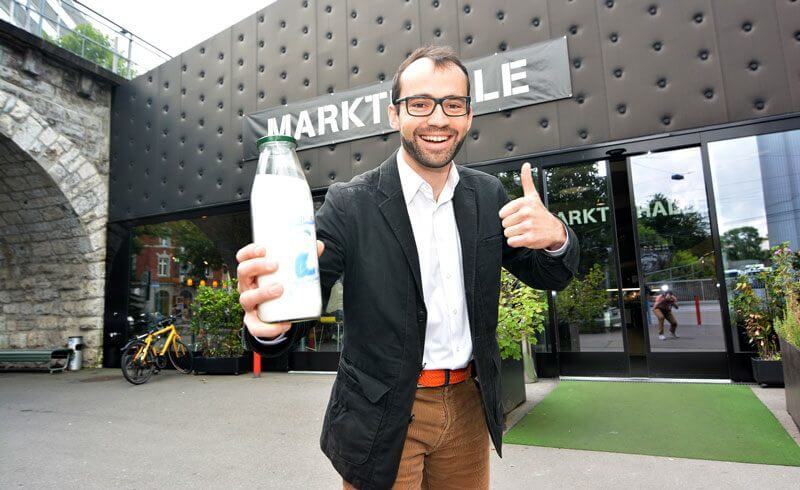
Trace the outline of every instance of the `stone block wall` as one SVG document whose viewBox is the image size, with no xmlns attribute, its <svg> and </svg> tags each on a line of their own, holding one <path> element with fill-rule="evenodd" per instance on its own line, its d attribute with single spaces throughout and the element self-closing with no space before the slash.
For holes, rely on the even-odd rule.
<svg viewBox="0 0 800 490">
<path fill-rule="evenodd" d="M 46 348 L 64 345 L 70 335 L 84 336 L 84 366 L 100 365 L 102 358 L 106 230 L 108 211 L 108 177 L 110 114 L 112 83 L 34 48 L 0 40 L 0 348 Z"/>
</svg>

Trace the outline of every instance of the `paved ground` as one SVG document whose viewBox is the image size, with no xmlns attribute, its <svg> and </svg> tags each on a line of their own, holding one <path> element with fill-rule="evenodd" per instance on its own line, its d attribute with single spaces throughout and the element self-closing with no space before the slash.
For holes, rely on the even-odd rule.
<svg viewBox="0 0 800 490">
<path fill-rule="evenodd" d="M 290 488 L 295 489 L 341 488 L 340 479 L 320 451 L 318 443 L 321 420 L 333 380 L 331 375 L 281 374 L 266 373 L 259 380 L 247 375 L 235 377 L 189 376 L 168 372 L 157 376 L 144 386 L 134 387 L 123 380 L 118 370 L 87 370 L 59 375 L 43 373 L 0 373 L 0 488 L 140 488 L 144 487 L 193 488 Z M 504 458 L 492 457 L 492 489 L 556 488 L 793 488 L 800 479 L 800 468 L 506 445 Z M 528 385 L 529 402 L 511 416 L 512 423 L 556 386 L 555 379 Z M 782 390 L 753 387 L 755 392 L 788 424 Z"/>
</svg>

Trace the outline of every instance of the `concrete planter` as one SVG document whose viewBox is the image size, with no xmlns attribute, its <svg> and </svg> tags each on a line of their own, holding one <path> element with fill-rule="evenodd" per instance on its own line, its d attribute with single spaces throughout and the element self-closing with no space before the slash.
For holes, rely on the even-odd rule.
<svg viewBox="0 0 800 490">
<path fill-rule="evenodd" d="M 785 387 L 785 393 L 787 409 L 795 424 L 800 428 L 800 351 L 797 347 L 780 337 L 780 344 L 782 359 L 782 364 Z"/>
</svg>

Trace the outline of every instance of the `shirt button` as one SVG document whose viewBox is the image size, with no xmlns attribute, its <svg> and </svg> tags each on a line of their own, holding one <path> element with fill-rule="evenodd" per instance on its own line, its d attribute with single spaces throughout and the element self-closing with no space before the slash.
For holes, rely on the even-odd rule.
<svg viewBox="0 0 800 490">
<path fill-rule="evenodd" d="M 447 273 L 446 276 L 448 279 L 452 278 L 452 274 L 451 273 Z"/>
<path fill-rule="evenodd" d="M 451 315 L 456 315 L 457 313 L 457 309 L 453 309 L 451 313 L 453 314 Z"/>
</svg>

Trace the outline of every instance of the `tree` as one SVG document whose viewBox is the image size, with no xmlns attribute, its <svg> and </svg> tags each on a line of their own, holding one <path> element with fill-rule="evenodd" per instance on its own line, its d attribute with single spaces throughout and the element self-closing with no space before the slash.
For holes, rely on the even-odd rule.
<svg viewBox="0 0 800 490">
<path fill-rule="evenodd" d="M 108 37 L 88 23 L 84 23 L 76 26 L 73 31 L 61 36 L 55 43 L 64 48 L 78 55 L 126 78 L 131 78 L 136 74 L 127 68 L 127 60 L 120 56 L 115 54 Z M 116 57 L 117 66 L 113 66 Z"/>
<path fill-rule="evenodd" d="M 612 231 L 613 227 L 612 210 L 610 206 L 608 179 L 604 171 L 605 163 L 601 163 L 578 165 L 548 169 L 545 173 L 548 203 L 548 209 L 553 213 L 569 217 L 571 211 L 593 211 L 594 221 L 575 223 L 569 223 L 579 235 L 581 252 L 579 268 L 579 275 L 585 274 L 594 263 L 604 266 L 613 266 L 612 246 L 614 239 Z M 616 282 L 612 275 L 611 282 Z"/>
<path fill-rule="evenodd" d="M 583 278 L 574 278 L 565 289 L 556 295 L 556 310 L 560 321 L 569 324 L 577 324 L 581 333 L 599 333 L 604 331 L 605 327 L 602 323 L 598 322 L 602 317 L 608 305 L 606 289 L 602 286 L 605 280 L 603 269 L 599 264 L 593 264 Z"/>
<path fill-rule="evenodd" d="M 142 248 L 140 237 L 145 236 L 155 236 L 161 238 L 170 238 L 173 244 L 180 247 L 175 256 L 178 262 L 189 264 L 190 268 L 187 274 L 197 282 L 202 279 L 206 279 L 205 272 L 206 265 L 212 270 L 222 269 L 223 260 L 217 247 L 196 225 L 186 220 L 180 220 L 171 222 L 152 225 L 144 225 L 134 228 L 131 249 L 133 255 L 138 255 Z"/>
<path fill-rule="evenodd" d="M 761 245 L 767 238 L 759 236 L 759 232 L 755 227 L 749 226 L 745 226 L 732 229 L 723 234 L 721 238 L 723 252 L 727 254 L 728 259 L 733 261 L 744 260 L 756 260 L 761 261 L 766 260 L 768 254 L 766 250 L 762 250 Z"/>
</svg>

